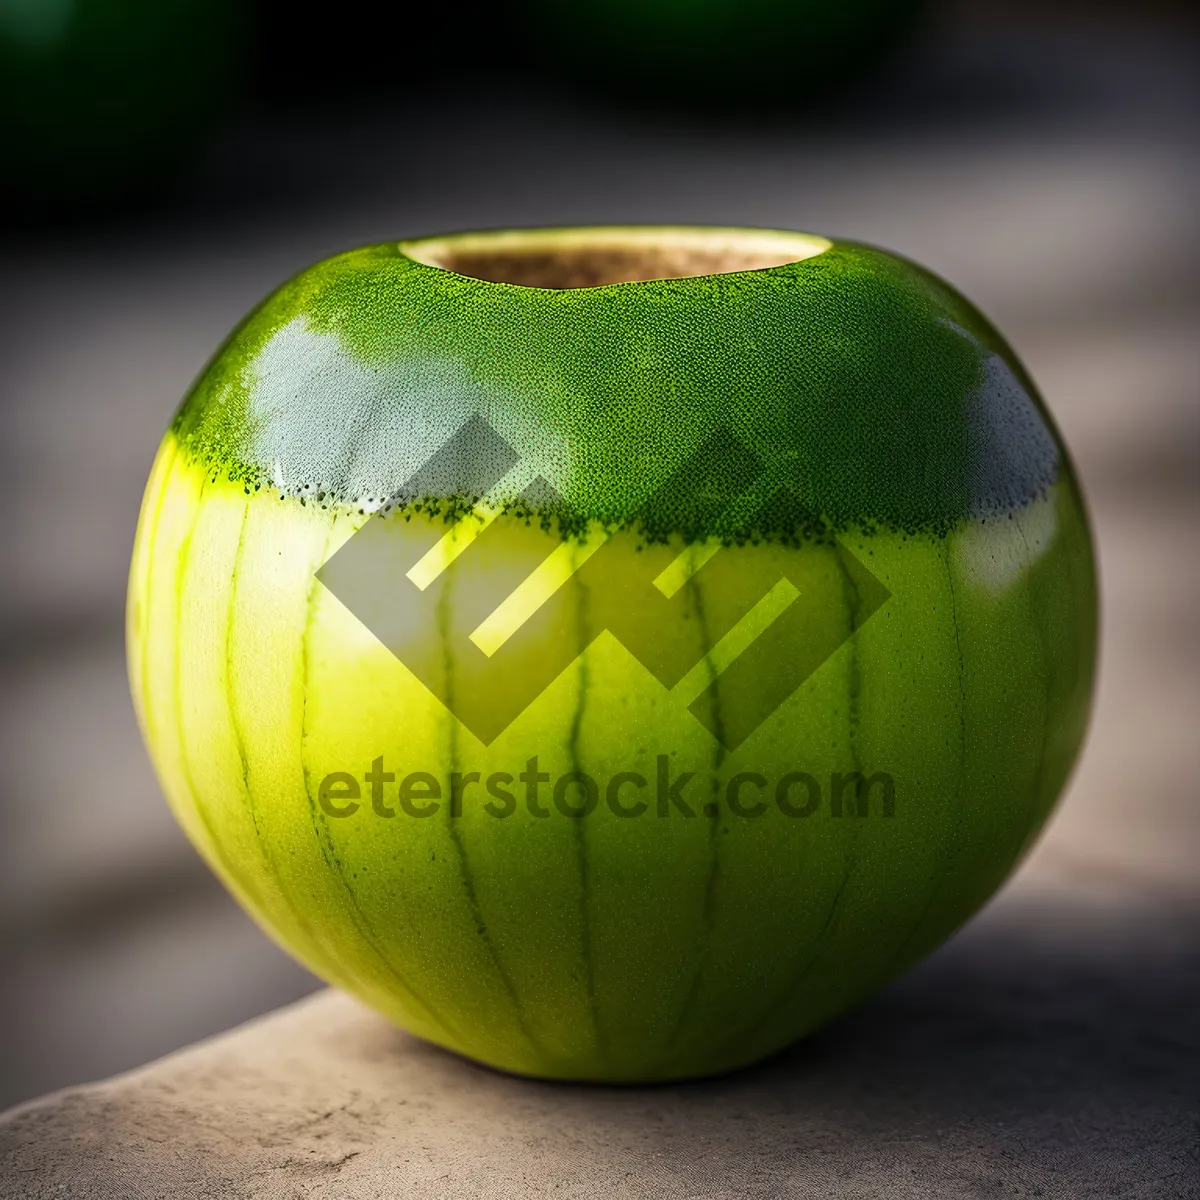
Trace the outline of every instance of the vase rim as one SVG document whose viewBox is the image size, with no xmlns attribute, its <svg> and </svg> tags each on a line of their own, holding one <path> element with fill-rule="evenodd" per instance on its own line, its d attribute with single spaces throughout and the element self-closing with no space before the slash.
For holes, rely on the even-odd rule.
<svg viewBox="0 0 1200 1200">
<path fill-rule="evenodd" d="M 833 242 L 814 234 L 763 228 L 712 226 L 582 226 L 550 228 L 506 229 L 442 235 L 399 242 L 400 253 L 422 266 L 493 285 L 545 291 L 575 291 L 617 286 L 631 286 L 665 280 L 705 279 L 720 275 L 758 272 L 801 262 L 826 252 Z"/>
</svg>

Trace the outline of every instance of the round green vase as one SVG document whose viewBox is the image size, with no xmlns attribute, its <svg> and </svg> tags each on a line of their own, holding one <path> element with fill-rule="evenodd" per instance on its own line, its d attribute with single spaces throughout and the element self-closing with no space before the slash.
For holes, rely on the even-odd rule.
<svg viewBox="0 0 1200 1200">
<path fill-rule="evenodd" d="M 1059 795 L 1085 734 L 1096 643 L 1096 592 L 1089 530 L 1071 463 L 1027 375 L 995 329 L 943 281 L 887 252 L 800 234 L 728 229 L 633 228 L 487 233 L 372 246 L 306 269 L 248 315 L 203 372 L 166 435 L 149 480 L 134 552 L 128 614 L 130 676 L 141 723 L 168 800 L 195 846 L 254 918 L 302 963 L 422 1037 L 509 1072 L 565 1079 L 644 1081 L 710 1075 L 761 1059 L 857 1003 L 937 946 L 991 896 L 1032 843 Z"/>
</svg>

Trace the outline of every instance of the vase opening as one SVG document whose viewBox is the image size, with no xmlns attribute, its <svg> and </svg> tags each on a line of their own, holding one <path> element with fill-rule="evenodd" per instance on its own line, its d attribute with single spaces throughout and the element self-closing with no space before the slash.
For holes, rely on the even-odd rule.
<svg viewBox="0 0 1200 1200">
<path fill-rule="evenodd" d="M 601 228 L 585 229 L 510 231 L 432 238 L 401 245 L 407 256 L 424 264 L 485 281 L 554 290 L 584 288 L 661 279 L 677 279 L 766 269 L 792 263 L 820 254 L 830 246 L 826 240 L 812 235 L 765 230 L 660 228 Z"/>
</svg>

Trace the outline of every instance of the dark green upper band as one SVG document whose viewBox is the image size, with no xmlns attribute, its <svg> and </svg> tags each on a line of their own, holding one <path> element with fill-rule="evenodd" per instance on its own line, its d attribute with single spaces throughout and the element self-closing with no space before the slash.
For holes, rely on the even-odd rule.
<svg viewBox="0 0 1200 1200">
<path fill-rule="evenodd" d="M 353 251 L 309 268 L 278 290 L 245 319 L 199 378 L 172 427 L 187 453 L 234 479 L 331 504 L 375 507 L 386 501 L 470 500 L 480 470 L 469 444 L 436 483 L 405 487 L 475 417 L 512 450 L 492 497 L 516 502 L 536 475 L 546 482 L 545 503 L 613 524 L 636 518 L 689 534 L 710 531 L 712 506 L 702 481 L 667 506 L 650 503 L 716 436 L 757 464 L 739 519 L 742 531 L 769 533 L 851 525 L 940 531 L 966 517 L 1006 513 L 1027 503 L 1057 479 L 1064 458 L 1056 435 L 1020 364 L 993 328 L 956 292 L 920 268 L 872 248 L 837 243 L 804 261 L 750 271 L 557 290 L 487 282 L 415 261 L 392 244 Z"/>
</svg>

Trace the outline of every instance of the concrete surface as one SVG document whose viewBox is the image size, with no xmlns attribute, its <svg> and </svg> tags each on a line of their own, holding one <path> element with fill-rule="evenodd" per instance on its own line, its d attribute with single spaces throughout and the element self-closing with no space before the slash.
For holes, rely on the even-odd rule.
<svg viewBox="0 0 1200 1200">
<path fill-rule="evenodd" d="M 1008 900 L 883 997 L 763 1066 L 718 1081 L 648 1088 L 598 1088 L 539 1083 L 502 1076 L 406 1036 L 343 994 L 330 991 L 111 1082 L 59 1094 L 12 1112 L 0 1122 L 0 1197 L 338 1197 L 387 1200 L 397 1197 L 761 1198 L 836 1196 L 893 1200 L 962 1197 L 1172 1198 L 1200 1196 L 1197 1089 L 1200 961 L 1192 936 L 1196 913 L 1166 901 L 1136 910 L 1062 893 Z"/>
</svg>

